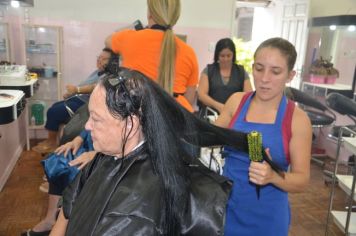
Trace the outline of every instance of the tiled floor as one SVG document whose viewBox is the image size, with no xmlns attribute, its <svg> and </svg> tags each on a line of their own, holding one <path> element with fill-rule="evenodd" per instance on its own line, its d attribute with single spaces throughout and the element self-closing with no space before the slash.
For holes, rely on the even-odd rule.
<svg viewBox="0 0 356 236">
<path fill-rule="evenodd" d="M 0 194 L 0 236 L 18 236 L 24 230 L 29 228 L 38 222 L 45 215 L 46 209 L 47 194 L 41 192 L 37 189 L 42 182 L 43 171 L 40 164 L 41 156 L 35 152 L 31 151 L 24 151 L 3 190 Z M 318 236 L 325 235 L 325 228 L 326 216 L 328 205 L 330 187 L 325 186 L 321 167 L 312 163 L 312 172 L 310 184 L 306 192 L 297 194 L 290 194 L 290 199 L 292 211 L 292 222 L 289 236 Z M 336 209 L 340 209 L 345 204 L 347 199 L 345 194 L 337 188 L 334 204 Z M 330 236 L 344 235 L 336 226 L 332 224 L 330 230 Z"/>
</svg>

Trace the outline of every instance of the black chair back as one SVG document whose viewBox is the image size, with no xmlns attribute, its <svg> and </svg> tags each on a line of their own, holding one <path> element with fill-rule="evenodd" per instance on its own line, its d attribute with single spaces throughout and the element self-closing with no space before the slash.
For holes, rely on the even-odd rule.
<svg viewBox="0 0 356 236">
<path fill-rule="evenodd" d="M 311 121 L 312 126 L 317 127 L 321 127 L 325 126 L 330 125 L 335 121 L 336 117 L 334 113 L 325 105 L 320 102 L 319 101 L 308 94 L 304 92 L 291 87 L 287 87 L 285 90 L 285 93 L 288 98 L 293 101 L 304 106 L 304 110 L 307 114 Z M 313 109 L 308 109 L 311 108 Z"/>
</svg>

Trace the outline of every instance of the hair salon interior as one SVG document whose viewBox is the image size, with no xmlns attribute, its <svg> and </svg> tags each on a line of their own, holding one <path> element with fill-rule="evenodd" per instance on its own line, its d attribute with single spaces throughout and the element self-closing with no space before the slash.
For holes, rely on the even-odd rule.
<svg viewBox="0 0 356 236">
<path fill-rule="evenodd" d="M 251 71 L 253 52 L 262 41 L 271 37 L 281 37 L 289 40 L 296 48 L 298 55 L 295 67 L 296 76 L 288 85 L 295 88 L 293 98 L 301 108 L 307 112 L 313 126 L 313 135 L 310 183 L 304 193 L 289 194 L 292 219 L 288 235 L 356 235 L 356 193 L 355 189 L 356 117 L 355 87 L 356 83 L 356 0 L 193 0 L 181 0 L 181 15 L 174 30 L 196 53 L 200 72 L 213 60 L 216 42 L 222 38 L 231 37 L 236 45 L 237 63 L 243 65 L 247 71 Z M 47 110 L 54 102 L 62 100 L 68 84 L 78 84 L 96 69 L 96 62 L 104 46 L 105 38 L 116 30 L 133 26 L 133 22 L 140 20 L 144 27 L 147 23 L 147 11 L 146 0 L 108 0 L 104 1 L 84 0 L 22 0 L 16 1 L 0 0 L 0 214 L 0 236 L 18 235 L 37 224 L 46 216 L 48 199 L 45 176 L 41 162 L 45 157 L 31 148 L 48 136 L 44 126 Z M 202 161 L 211 167 L 211 158 L 217 156 L 214 150 L 209 149 L 201 152 Z M 217 157 L 216 166 L 224 162 Z"/>
</svg>

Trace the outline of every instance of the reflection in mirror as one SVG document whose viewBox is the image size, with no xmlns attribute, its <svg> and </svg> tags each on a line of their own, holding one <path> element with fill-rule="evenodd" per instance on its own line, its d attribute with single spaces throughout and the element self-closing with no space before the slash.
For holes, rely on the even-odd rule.
<svg viewBox="0 0 356 236">
<path fill-rule="evenodd" d="M 9 44 L 8 35 L 8 25 L 5 23 L 0 23 L 0 61 L 5 61 L 10 62 Z"/>
<path fill-rule="evenodd" d="M 322 58 L 330 61 L 339 72 L 339 77 L 336 82 L 342 84 L 351 85 L 353 81 L 356 59 L 356 22 L 351 22 L 347 25 L 339 25 L 333 24 L 331 20 L 330 23 L 326 22 L 324 26 L 315 26 L 310 28 L 308 42 L 305 64 L 306 68 L 306 72 L 308 72 L 310 65 L 316 60 Z M 308 73 L 305 73 L 304 80 L 308 82 Z"/>
</svg>

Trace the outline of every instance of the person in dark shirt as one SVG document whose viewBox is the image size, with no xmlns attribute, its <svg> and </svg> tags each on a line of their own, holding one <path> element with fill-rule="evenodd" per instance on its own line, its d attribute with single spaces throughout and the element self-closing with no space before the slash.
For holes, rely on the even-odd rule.
<svg viewBox="0 0 356 236">
<path fill-rule="evenodd" d="M 97 69 L 88 76 L 88 78 L 81 82 L 78 86 L 71 84 L 66 84 L 66 92 L 63 96 L 64 100 L 59 101 L 55 103 L 48 109 L 47 113 L 47 117 L 45 127 L 48 132 L 48 138 L 34 146 L 32 149 L 33 150 L 42 154 L 48 153 L 54 151 L 57 147 L 57 142 L 59 133 L 59 129 L 61 125 L 66 124 L 69 120 L 71 116 L 70 112 L 74 112 L 80 107 L 86 103 L 88 99 L 90 94 L 94 88 L 99 79 L 100 75 L 104 72 L 106 66 L 112 57 L 117 57 L 117 55 L 113 53 L 111 49 L 105 47 L 97 58 Z"/>
<path fill-rule="evenodd" d="M 199 83 L 198 92 L 198 98 L 203 106 L 199 106 L 203 109 L 207 106 L 215 110 L 220 113 L 227 99 L 235 92 L 247 92 L 252 90 L 252 89 L 248 74 L 242 65 L 236 64 L 236 51 L 234 43 L 230 38 L 223 38 L 218 41 L 215 48 L 214 58 L 214 62 L 206 66 L 206 68 L 202 71 Z"/>
</svg>

